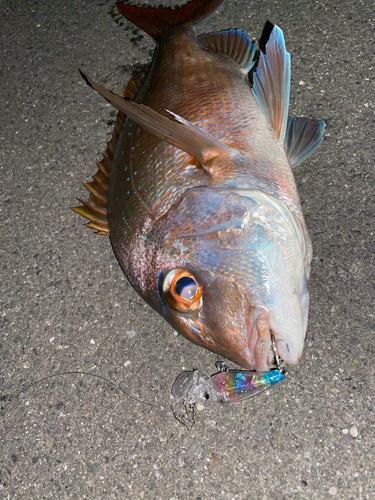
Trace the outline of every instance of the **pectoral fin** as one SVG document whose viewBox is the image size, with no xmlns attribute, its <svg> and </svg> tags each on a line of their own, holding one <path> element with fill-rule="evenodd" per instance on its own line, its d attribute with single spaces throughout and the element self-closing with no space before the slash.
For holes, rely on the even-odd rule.
<svg viewBox="0 0 375 500">
<path fill-rule="evenodd" d="M 324 121 L 314 120 L 302 117 L 296 118 L 288 117 L 287 130 L 285 136 L 284 146 L 291 166 L 294 167 L 298 165 L 308 158 L 319 146 L 323 139 L 323 133 L 325 126 Z"/>
<path fill-rule="evenodd" d="M 178 121 L 174 121 L 164 116 L 147 106 L 127 100 L 111 92 L 95 82 L 81 71 L 81 74 L 87 83 L 119 110 L 126 114 L 131 120 L 154 135 L 191 155 L 200 162 L 203 166 L 209 170 L 209 166 L 212 161 L 219 156 L 233 156 L 238 154 L 238 151 L 224 144 L 202 129 L 194 125 L 176 114 L 169 112 Z"/>
</svg>

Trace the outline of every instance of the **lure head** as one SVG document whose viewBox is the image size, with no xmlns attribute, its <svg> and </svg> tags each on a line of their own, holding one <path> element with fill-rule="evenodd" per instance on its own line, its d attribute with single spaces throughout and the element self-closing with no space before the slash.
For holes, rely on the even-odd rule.
<svg viewBox="0 0 375 500">
<path fill-rule="evenodd" d="M 301 227 L 297 219 L 284 204 L 275 198 L 255 190 L 226 190 L 203 187 L 188 190 L 180 201 L 154 226 L 147 236 L 148 244 L 144 251 L 148 254 L 145 260 L 152 263 L 139 281 L 139 293 L 175 327 L 177 331 L 193 342 L 233 361 L 245 368 L 266 371 L 270 369 L 274 356 L 271 344 L 271 336 L 275 339 L 278 354 L 286 363 L 297 363 L 302 353 L 307 325 L 308 303 L 306 253 Z"/>
<path fill-rule="evenodd" d="M 194 395 L 195 389 L 199 383 L 200 375 L 197 369 L 192 371 L 186 371 L 181 373 L 177 378 L 173 384 L 172 389 L 172 394 L 175 399 L 183 401 L 188 401 L 192 398 L 194 399 Z M 195 400 L 191 402 L 194 404 Z"/>
<path fill-rule="evenodd" d="M 175 399 L 182 401 L 188 404 L 194 404 L 198 402 L 202 402 L 209 403 L 217 401 L 217 392 L 212 378 L 209 378 L 200 374 L 198 370 L 194 370 L 192 371 L 185 371 L 180 374 L 175 381 L 172 387 L 172 394 Z"/>
</svg>

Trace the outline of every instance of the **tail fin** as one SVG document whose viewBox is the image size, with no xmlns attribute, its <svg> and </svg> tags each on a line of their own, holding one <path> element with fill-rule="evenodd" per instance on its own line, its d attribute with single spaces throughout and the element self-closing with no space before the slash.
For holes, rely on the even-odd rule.
<svg viewBox="0 0 375 500">
<path fill-rule="evenodd" d="M 172 28 L 184 25 L 196 25 L 215 10 L 224 0 L 191 0 L 186 4 L 178 8 L 173 9 L 163 7 L 159 8 L 139 7 L 118 3 L 117 6 L 120 13 L 127 19 L 157 40 L 162 33 Z"/>
</svg>

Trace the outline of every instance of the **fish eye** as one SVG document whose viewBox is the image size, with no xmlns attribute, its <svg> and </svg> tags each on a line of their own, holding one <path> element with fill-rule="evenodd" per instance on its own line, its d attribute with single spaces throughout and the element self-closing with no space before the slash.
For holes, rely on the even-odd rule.
<svg viewBox="0 0 375 500">
<path fill-rule="evenodd" d="M 170 306 L 182 312 L 188 312 L 196 309 L 200 305 L 202 294 L 201 288 L 195 277 L 189 272 L 183 269 L 176 269 L 171 271 L 170 271 L 164 279 L 163 286 L 163 294 Z"/>
<path fill-rule="evenodd" d="M 186 299 L 190 299 L 194 297 L 197 291 L 198 286 L 196 282 L 192 277 L 188 276 L 184 276 L 180 278 L 179 278 L 175 284 L 175 290 L 177 294 L 181 297 Z"/>
</svg>

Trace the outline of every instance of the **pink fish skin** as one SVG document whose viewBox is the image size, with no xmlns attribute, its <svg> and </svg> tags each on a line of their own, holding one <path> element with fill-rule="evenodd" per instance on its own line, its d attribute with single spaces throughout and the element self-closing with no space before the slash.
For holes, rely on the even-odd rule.
<svg viewBox="0 0 375 500">
<path fill-rule="evenodd" d="M 290 57 L 286 51 L 282 31 L 267 22 L 262 40 L 258 66 L 253 68 L 255 46 L 241 29 L 196 36 L 195 25 L 219 6 L 222 0 L 193 0 L 178 9 L 153 9 L 117 4 L 121 13 L 152 36 L 158 42 L 150 68 L 130 81 L 123 98 L 105 89 L 84 75 L 89 84 L 120 110 L 113 136 L 93 182 L 87 185 L 91 193 L 89 201 L 75 210 L 91 221 L 88 225 L 102 234 L 108 234 L 118 261 L 134 289 L 179 332 L 193 342 L 235 362 L 244 368 L 267 372 L 273 361 L 271 338 L 275 339 L 279 356 L 287 363 L 297 363 L 302 355 L 307 326 L 308 296 L 307 287 L 312 251 L 291 167 L 300 163 L 319 147 L 325 123 L 304 118 L 288 118 L 290 78 Z"/>
</svg>

